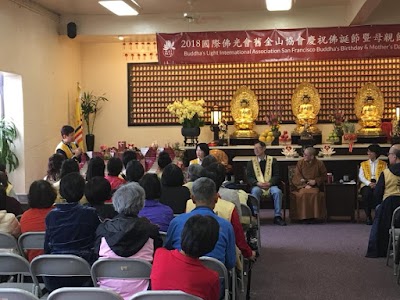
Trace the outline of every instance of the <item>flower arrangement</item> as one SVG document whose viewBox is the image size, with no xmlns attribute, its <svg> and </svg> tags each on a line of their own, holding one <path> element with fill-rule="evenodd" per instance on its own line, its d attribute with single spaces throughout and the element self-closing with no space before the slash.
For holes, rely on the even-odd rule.
<svg viewBox="0 0 400 300">
<path fill-rule="evenodd" d="M 322 147 L 320 152 L 319 153 L 320 155 L 325 156 L 331 157 L 330 156 L 336 153 L 334 150 L 334 148 L 328 145 L 324 145 L 326 146 Z"/>
<path fill-rule="evenodd" d="M 205 101 L 201 99 L 195 101 L 191 101 L 187 99 L 183 99 L 182 101 L 175 101 L 171 104 L 167 106 L 169 112 L 177 117 L 180 124 L 182 124 L 184 128 L 193 127 L 200 127 L 204 125 L 204 121 L 201 119 L 204 115 L 204 107 Z"/>
<path fill-rule="evenodd" d="M 332 121 L 334 126 L 334 131 L 335 131 L 337 136 L 342 136 L 343 134 L 343 123 L 345 122 L 344 113 L 341 111 L 336 111 L 336 112 L 331 118 Z"/>
<path fill-rule="evenodd" d="M 286 146 L 285 146 L 281 152 L 286 157 L 291 157 L 298 156 L 298 153 L 297 152 L 292 146 L 288 145 Z"/>
<path fill-rule="evenodd" d="M 267 124 L 271 127 L 271 131 L 279 131 L 281 118 L 279 113 L 277 114 L 270 114 L 270 115 L 265 117 L 266 121 Z"/>
<path fill-rule="evenodd" d="M 349 141 L 355 141 L 357 138 L 357 136 L 355 132 L 355 124 L 347 121 L 346 120 L 343 124 L 344 138 L 344 140 Z"/>
</svg>

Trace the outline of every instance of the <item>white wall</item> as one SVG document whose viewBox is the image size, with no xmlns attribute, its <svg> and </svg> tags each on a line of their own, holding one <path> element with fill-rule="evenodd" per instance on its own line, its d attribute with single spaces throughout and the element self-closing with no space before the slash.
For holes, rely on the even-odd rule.
<svg viewBox="0 0 400 300">
<path fill-rule="evenodd" d="M 44 177 L 47 166 L 47 159 L 54 151 L 56 145 L 60 139 L 59 129 L 68 121 L 68 103 L 75 98 L 76 82 L 80 80 L 80 48 L 78 43 L 59 36 L 57 31 L 58 23 L 45 16 L 32 12 L 9 1 L 0 0 L 0 39 L 2 43 L 0 49 L 0 70 L 20 75 L 22 79 L 23 108 L 21 112 L 24 116 L 23 140 L 24 146 L 18 149 L 18 155 L 22 163 L 19 170 L 10 175 L 10 179 L 15 187 L 17 193 L 23 193 L 28 190 L 31 182 Z"/>
</svg>

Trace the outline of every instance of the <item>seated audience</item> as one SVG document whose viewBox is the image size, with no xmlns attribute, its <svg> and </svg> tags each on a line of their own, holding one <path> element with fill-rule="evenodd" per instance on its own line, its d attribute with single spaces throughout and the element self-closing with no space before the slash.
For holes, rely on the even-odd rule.
<svg viewBox="0 0 400 300">
<path fill-rule="evenodd" d="M 108 162 L 107 167 L 108 175 L 104 177 L 110 182 L 111 186 L 112 193 L 122 185 L 127 182 L 122 178 L 120 177 L 119 176 L 122 171 L 123 165 L 121 160 L 117 157 L 111 157 Z"/>
<path fill-rule="evenodd" d="M 32 183 L 29 190 L 28 197 L 28 204 L 30 208 L 24 212 L 20 220 L 21 230 L 22 233 L 29 232 L 44 232 L 46 229 L 45 223 L 45 219 L 49 212 L 53 209 L 53 205 L 56 198 L 57 194 L 55 190 L 49 182 L 44 180 L 37 180 Z M 45 250 L 28 250 L 27 252 L 28 260 L 30 261 L 37 256 L 43 254 Z"/>
<path fill-rule="evenodd" d="M 214 300 L 219 298 L 219 277 L 218 273 L 204 266 L 198 258 L 213 250 L 218 240 L 219 234 L 219 223 L 211 216 L 194 215 L 187 220 L 183 228 L 181 246 L 182 250 L 178 251 L 177 249 L 169 251 L 164 248 L 159 248 L 155 253 L 151 275 L 152 290 L 179 290 L 199 297 L 206 300 Z"/>
<path fill-rule="evenodd" d="M 145 191 L 146 198 L 145 203 L 143 209 L 140 210 L 139 215 L 141 217 L 145 217 L 150 220 L 150 222 L 158 226 L 160 231 L 167 232 L 169 224 L 174 217 L 172 209 L 168 206 L 160 203 L 159 200 L 161 193 L 161 186 L 159 178 L 156 174 L 146 174 L 140 179 L 139 183 Z"/>
<path fill-rule="evenodd" d="M 165 247 L 170 250 L 175 249 L 181 250 L 181 237 L 184 226 L 187 220 L 194 215 L 198 215 L 211 216 L 217 220 L 220 226 L 219 237 L 214 249 L 205 255 L 208 256 L 213 257 L 224 263 L 228 270 L 232 269 L 235 265 L 236 260 L 235 239 L 233 228 L 229 222 L 215 214 L 213 210 L 218 199 L 215 183 L 211 179 L 202 177 L 196 180 L 193 184 L 193 191 L 192 198 L 197 207 L 194 210 L 176 217 L 171 222 L 167 234 L 165 243 Z"/>
<path fill-rule="evenodd" d="M 74 159 L 67 159 L 63 161 L 61 168 L 60 176 L 60 180 L 54 183 L 53 184 L 54 189 L 55 187 L 57 193 L 57 197 L 55 201 L 55 203 L 64 203 L 66 199 L 62 199 L 62 198 L 59 192 L 60 184 L 61 179 L 68 174 L 77 172 L 78 174 L 79 172 L 79 166 L 78 162 Z"/>
<path fill-rule="evenodd" d="M 192 186 L 194 181 L 199 178 L 203 176 L 203 174 L 204 170 L 202 166 L 198 164 L 190 164 L 188 168 L 188 180 L 183 186 L 187 187 L 189 190 L 191 194 L 192 190 Z"/>
<path fill-rule="evenodd" d="M 165 167 L 161 180 L 161 195 L 160 202 L 172 208 L 174 214 L 179 214 L 185 212 L 186 204 L 187 200 L 190 199 L 190 192 L 188 188 L 183 186 L 184 182 L 184 178 L 182 170 L 174 164 L 170 164 Z"/>
<path fill-rule="evenodd" d="M 117 214 L 114 208 L 111 204 L 105 204 L 111 197 L 111 186 L 108 180 L 101 176 L 97 176 L 92 178 L 86 183 L 84 193 L 89 205 L 95 209 L 99 217 L 100 221 L 104 221 L 107 219 L 111 219 L 117 215 Z"/>
<path fill-rule="evenodd" d="M 8 213 L 6 209 L 6 203 L 7 199 L 6 192 L 5 188 L 2 186 L 0 186 L 0 232 L 7 233 L 12 235 L 17 238 L 21 234 L 20 225 L 16 217 L 13 213 Z"/>
<path fill-rule="evenodd" d="M 145 199 L 145 191 L 138 183 L 132 182 L 121 186 L 114 194 L 112 198 L 113 205 L 118 214 L 116 217 L 101 224 L 96 231 L 95 253 L 101 258 L 137 258 L 152 262 L 154 253 L 157 248 L 162 246 L 162 240 L 157 226 L 150 223 L 149 219 L 137 217 L 139 212 L 143 207 Z M 122 296 L 126 300 L 131 298 L 133 294 L 148 289 L 149 283 L 147 280 L 123 279 L 101 279 L 98 283 L 100 287 L 114 290 Z"/>
<path fill-rule="evenodd" d="M 24 212 L 20 203 L 16 198 L 12 197 L 11 197 L 6 194 L 5 205 L 5 209 L 8 213 L 12 213 L 16 216 L 20 215 Z M 3 172 L 0 171 L 0 185 L 7 191 L 9 183 L 7 173 Z"/>
<path fill-rule="evenodd" d="M 372 225 L 372 221 L 371 210 L 375 208 L 378 204 L 374 196 L 374 192 L 377 180 L 382 172 L 387 166 L 386 162 L 378 159 L 381 153 L 381 147 L 377 144 L 371 144 L 367 150 L 368 160 L 361 162 L 358 176 L 360 183 L 360 193 L 362 196 L 362 200 L 365 206 L 366 220 L 366 225 Z"/>
<path fill-rule="evenodd" d="M 384 257 L 386 256 L 389 239 L 389 230 L 391 226 L 391 221 L 393 212 L 400 204 L 400 191 L 399 187 L 400 177 L 400 144 L 394 144 L 389 151 L 388 156 L 390 167 L 382 172 L 375 187 L 374 195 L 379 204 L 375 210 L 375 217 L 371 229 L 366 257 Z M 395 224 L 399 228 L 400 224 Z"/>
<path fill-rule="evenodd" d="M 214 207 L 214 212 L 219 216 L 230 222 L 233 228 L 235 237 L 235 241 L 236 245 L 246 259 L 247 258 L 254 260 L 257 253 L 251 249 L 246 240 L 240 218 L 237 208 L 234 203 L 231 202 L 224 199 L 219 192 L 220 187 L 225 178 L 226 170 L 222 164 L 218 163 L 214 163 L 207 167 L 204 173 L 205 176 L 213 180 L 218 191 L 219 198 Z M 191 199 L 187 201 L 186 212 L 191 212 L 196 207 L 194 201 Z"/>
<path fill-rule="evenodd" d="M 199 164 L 201 165 L 204 158 L 204 157 L 208 156 L 210 151 L 208 145 L 205 143 L 198 143 L 196 147 L 196 154 L 197 158 L 190 161 L 190 165 L 193 164 Z"/>
<path fill-rule="evenodd" d="M 204 169 L 205 168 L 214 163 L 217 163 L 218 162 L 216 158 L 215 157 L 211 155 L 208 155 L 204 157 L 201 165 Z"/>
<path fill-rule="evenodd" d="M 326 209 L 325 196 L 321 189 L 322 189 L 327 177 L 327 171 L 323 162 L 316 158 L 316 150 L 311 147 L 304 149 L 303 159 L 299 160 L 296 166 L 295 173 L 292 180 L 292 184 L 295 186 L 296 190 L 291 192 L 291 201 L 290 218 L 296 220 L 301 220 L 326 219 Z"/>
<path fill-rule="evenodd" d="M 103 159 L 102 158 L 97 156 L 98 157 L 94 157 L 89 161 L 86 173 L 86 181 L 90 181 L 93 178 L 98 176 L 103 177 L 105 176 L 105 164 Z"/>
<path fill-rule="evenodd" d="M 48 165 L 47 174 L 44 178 L 44 180 L 45 180 L 52 184 L 60 180 L 61 167 L 63 162 L 66 158 L 61 154 L 56 154 L 58 153 L 51 155 L 48 161 Z"/>
<path fill-rule="evenodd" d="M 168 164 L 172 163 L 171 157 L 170 156 L 168 152 L 162 151 L 161 153 L 160 151 L 157 162 L 158 166 L 157 174 L 160 179 L 161 177 L 164 169 Z"/>
<path fill-rule="evenodd" d="M 137 154 L 135 151 L 131 150 L 127 150 L 123 153 L 122 158 L 122 160 L 124 168 L 121 174 L 124 178 L 125 180 L 126 171 L 128 163 L 134 160 L 137 160 Z"/>
<path fill-rule="evenodd" d="M 60 187 L 60 193 L 67 203 L 56 204 L 56 208 L 49 212 L 45 220 L 46 226 L 44 250 L 46 254 L 71 254 L 79 256 L 83 258 L 92 264 L 96 258 L 93 250 L 96 232 L 96 230 L 100 222 L 96 212 L 94 208 L 80 205 L 79 201 L 84 194 L 85 182 L 82 176 L 76 172 L 68 174 L 61 178 Z M 84 278 L 47 277 L 44 279 L 47 290 L 52 291 L 60 287 L 75 286 L 86 286 L 91 284 L 91 280 Z"/>
<path fill-rule="evenodd" d="M 144 169 L 143 165 L 138 161 L 137 160 L 133 160 L 128 163 L 126 169 L 126 180 L 129 182 L 139 182 L 139 181 L 143 176 L 145 172 Z"/>
</svg>

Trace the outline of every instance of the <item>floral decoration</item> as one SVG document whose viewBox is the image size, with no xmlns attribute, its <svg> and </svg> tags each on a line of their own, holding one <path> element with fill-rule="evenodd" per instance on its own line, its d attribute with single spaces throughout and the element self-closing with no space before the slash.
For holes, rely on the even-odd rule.
<svg viewBox="0 0 400 300">
<path fill-rule="evenodd" d="M 326 156 L 330 156 L 336 153 L 334 150 L 334 148 L 328 145 L 324 145 L 326 146 L 322 147 L 319 153 L 321 155 Z"/>
<path fill-rule="evenodd" d="M 281 153 L 287 157 L 293 157 L 298 155 L 297 151 L 296 151 L 292 146 L 289 145 L 285 146 L 281 152 Z"/>
<path fill-rule="evenodd" d="M 336 111 L 336 113 L 331 117 L 331 121 L 332 121 L 334 126 L 334 130 L 337 136 L 342 136 L 343 134 L 343 123 L 345 122 L 344 113 L 341 111 Z"/>
<path fill-rule="evenodd" d="M 187 99 L 183 99 L 182 101 L 175 101 L 171 104 L 167 106 L 169 112 L 177 117 L 180 124 L 181 124 L 186 128 L 196 127 L 200 127 L 204 125 L 204 121 L 201 119 L 204 115 L 204 107 L 205 101 L 201 99 L 199 100 L 191 101 Z"/>
<path fill-rule="evenodd" d="M 279 113 L 275 114 L 270 114 L 270 115 L 265 117 L 266 121 L 267 124 L 271 127 L 271 131 L 279 131 L 281 119 L 281 117 Z"/>
</svg>

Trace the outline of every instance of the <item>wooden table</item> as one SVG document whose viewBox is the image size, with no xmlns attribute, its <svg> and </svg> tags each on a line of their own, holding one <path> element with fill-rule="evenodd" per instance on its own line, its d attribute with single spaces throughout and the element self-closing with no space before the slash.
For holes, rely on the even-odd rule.
<svg viewBox="0 0 400 300">
<path fill-rule="evenodd" d="M 327 217 L 328 219 L 333 216 L 346 216 L 350 217 L 351 221 L 354 222 L 355 203 L 357 200 L 357 184 L 349 184 L 334 183 L 325 185 L 326 199 Z"/>
</svg>

